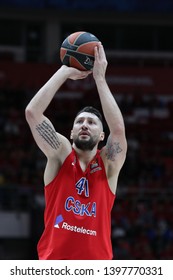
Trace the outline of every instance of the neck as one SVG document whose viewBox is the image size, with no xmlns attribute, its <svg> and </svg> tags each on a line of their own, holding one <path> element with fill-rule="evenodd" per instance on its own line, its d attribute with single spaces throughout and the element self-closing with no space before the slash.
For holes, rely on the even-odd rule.
<svg viewBox="0 0 173 280">
<path fill-rule="evenodd" d="M 72 148 L 73 146 L 73 148 L 76 152 L 78 156 L 78 159 L 84 163 L 87 164 L 91 161 L 96 154 L 97 152 L 97 146 L 94 147 L 93 150 L 85 151 L 82 150 L 77 148 L 75 144 L 73 142 Z"/>
</svg>

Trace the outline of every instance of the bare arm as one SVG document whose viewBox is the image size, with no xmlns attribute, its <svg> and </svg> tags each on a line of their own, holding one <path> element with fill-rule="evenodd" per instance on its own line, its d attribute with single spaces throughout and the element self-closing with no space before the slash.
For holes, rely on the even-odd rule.
<svg viewBox="0 0 173 280">
<path fill-rule="evenodd" d="M 61 86 L 68 78 L 73 79 L 82 79 L 88 76 L 89 72 L 87 71 L 83 72 L 76 69 L 65 66 L 62 66 L 47 82 L 36 94 L 32 99 L 26 108 L 25 112 L 26 118 L 32 132 L 34 138 L 38 146 L 46 156 L 48 160 L 46 170 L 46 183 L 48 183 L 57 171 L 60 166 L 64 160 L 71 150 L 71 145 L 68 139 L 67 139 L 61 134 L 56 132 L 54 127 L 48 118 L 44 114 L 44 112 L 52 100 L 54 96 Z"/>
<path fill-rule="evenodd" d="M 105 119 L 109 128 L 110 132 L 106 145 L 103 149 L 103 157 L 107 171 L 109 179 L 113 178 L 113 185 L 115 185 L 114 182 L 117 178 L 120 170 L 124 162 L 126 155 L 127 148 L 127 144 L 125 134 L 125 130 L 124 121 L 120 110 L 117 103 L 112 94 L 108 86 L 105 78 L 105 74 L 107 66 L 107 62 L 105 54 L 103 47 L 100 42 L 99 48 L 95 47 L 95 61 L 93 71 L 93 76 L 95 80 L 99 95 Z M 115 192 L 115 189 L 112 191 Z"/>
<path fill-rule="evenodd" d="M 52 124 L 47 117 L 44 116 L 44 112 L 50 103 L 54 96 L 56 92 L 65 81 L 67 78 L 67 74 L 63 73 L 62 69 L 59 69 L 48 81 L 37 93 L 32 99 L 26 108 L 25 113 L 27 121 L 31 129 L 34 138 L 37 144 L 47 157 L 55 155 L 61 146 L 62 141 L 60 135 L 56 134 L 55 130 Z"/>
</svg>

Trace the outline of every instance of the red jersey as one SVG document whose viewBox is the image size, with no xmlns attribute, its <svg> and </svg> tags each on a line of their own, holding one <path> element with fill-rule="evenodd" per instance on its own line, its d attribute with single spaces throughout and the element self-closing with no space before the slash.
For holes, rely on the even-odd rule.
<svg viewBox="0 0 173 280">
<path fill-rule="evenodd" d="M 80 166 L 77 155 L 73 149 L 64 162 L 55 178 L 45 188 L 45 202 L 46 204 L 44 218 L 45 228 L 37 246 L 39 259 L 46 260 L 98 260 L 108 260 L 113 258 L 111 239 L 111 210 L 114 202 L 115 196 L 111 191 L 109 187 L 103 162 L 99 150 L 94 158 L 89 164 L 85 172 L 83 172 Z"/>
</svg>

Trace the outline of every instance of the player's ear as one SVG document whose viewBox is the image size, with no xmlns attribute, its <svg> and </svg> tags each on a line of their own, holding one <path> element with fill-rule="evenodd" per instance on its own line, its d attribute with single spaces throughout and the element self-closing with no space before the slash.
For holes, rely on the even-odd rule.
<svg viewBox="0 0 173 280">
<path fill-rule="evenodd" d="M 70 139 L 73 139 L 73 130 L 71 130 Z"/>
<path fill-rule="evenodd" d="M 101 132 L 100 137 L 100 141 L 103 141 L 105 137 L 105 133 L 103 132 Z"/>
</svg>

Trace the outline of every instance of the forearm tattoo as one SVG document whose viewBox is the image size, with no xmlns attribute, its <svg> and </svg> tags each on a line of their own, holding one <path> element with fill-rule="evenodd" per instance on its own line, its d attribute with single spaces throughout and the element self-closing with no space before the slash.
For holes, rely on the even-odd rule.
<svg viewBox="0 0 173 280">
<path fill-rule="evenodd" d="M 41 137 L 49 144 L 52 148 L 57 150 L 60 146 L 61 142 L 59 140 L 55 130 L 46 122 L 46 121 L 45 119 L 42 123 L 37 125 L 36 128 L 36 129 Z"/>
<path fill-rule="evenodd" d="M 106 156 L 108 160 L 114 161 L 116 157 L 117 154 L 122 152 L 122 147 L 121 149 L 120 144 L 121 143 L 117 142 L 112 143 L 108 138 L 107 146 L 106 144 L 107 148 L 106 146 L 107 149 Z"/>
</svg>

